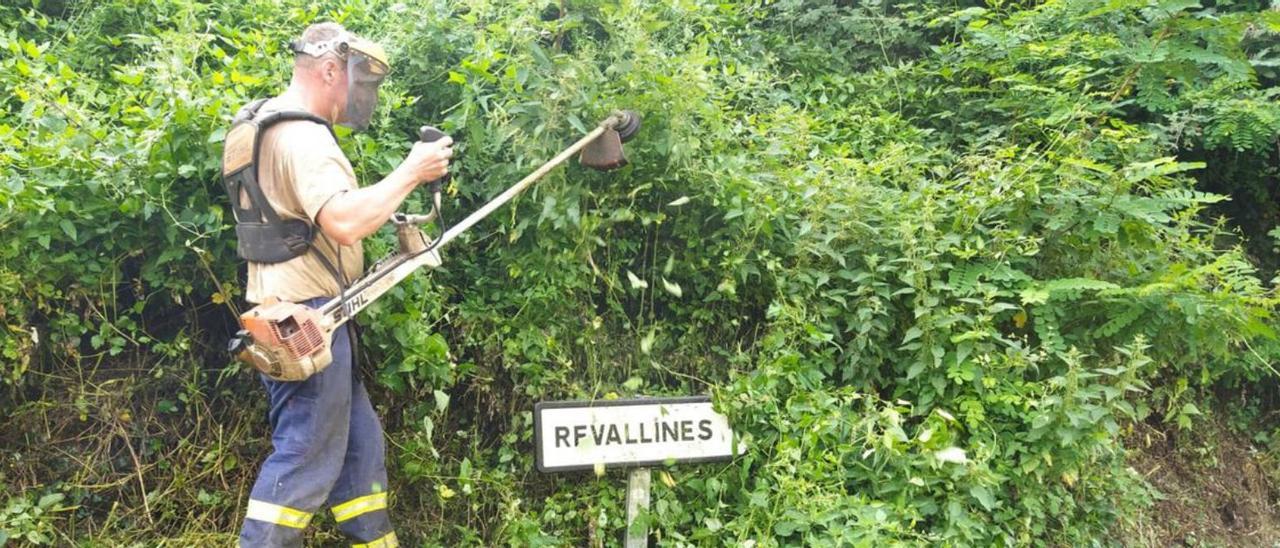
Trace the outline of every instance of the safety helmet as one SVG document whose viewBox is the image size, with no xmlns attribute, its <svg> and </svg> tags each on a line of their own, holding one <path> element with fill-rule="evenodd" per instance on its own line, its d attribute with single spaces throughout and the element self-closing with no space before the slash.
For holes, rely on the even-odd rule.
<svg viewBox="0 0 1280 548">
<path fill-rule="evenodd" d="M 331 54 L 347 61 L 348 89 L 348 99 L 345 119 L 341 124 L 356 130 L 367 129 L 377 102 L 377 89 L 390 71 L 390 67 L 387 55 L 383 46 L 345 31 L 332 38 L 321 42 L 307 43 L 296 41 L 290 43 L 291 50 L 297 54 L 303 54 L 318 58 Z"/>
</svg>

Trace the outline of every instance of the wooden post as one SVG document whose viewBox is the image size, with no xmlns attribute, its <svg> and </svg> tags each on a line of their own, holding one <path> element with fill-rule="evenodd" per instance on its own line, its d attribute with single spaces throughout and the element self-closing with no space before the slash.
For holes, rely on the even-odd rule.
<svg viewBox="0 0 1280 548">
<path fill-rule="evenodd" d="M 627 523 L 625 548 L 648 548 L 648 526 L 636 530 L 633 526 L 641 511 L 648 511 L 650 504 L 650 494 L 651 476 L 650 469 L 646 467 L 633 468 L 629 473 L 627 497 Z"/>
</svg>

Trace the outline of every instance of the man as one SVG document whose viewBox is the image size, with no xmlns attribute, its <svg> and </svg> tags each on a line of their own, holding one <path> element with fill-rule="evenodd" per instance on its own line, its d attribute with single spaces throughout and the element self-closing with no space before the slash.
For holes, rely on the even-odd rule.
<svg viewBox="0 0 1280 548">
<path fill-rule="evenodd" d="M 416 186 L 445 176 L 452 153 L 450 138 L 415 144 L 405 160 L 381 182 L 361 189 L 330 128 L 336 122 L 359 130 L 367 126 L 376 101 L 377 87 L 389 69 L 383 48 L 350 33 L 334 22 L 311 25 L 293 45 L 295 60 L 291 82 L 284 93 L 263 103 L 250 104 L 238 117 L 259 120 L 272 112 L 293 112 L 293 118 L 262 127 L 256 162 L 257 186 L 279 221 L 303 226 L 312 239 L 296 256 L 268 260 L 243 252 L 253 235 L 237 231 L 243 256 L 249 259 L 246 299 L 254 304 L 274 299 L 320 306 L 363 272 L 362 239 L 378 230 Z M 279 381 L 263 376 L 268 398 L 274 450 L 263 464 L 250 496 L 240 538 L 241 547 L 300 546 L 303 531 L 314 514 L 327 506 L 333 513 L 339 529 L 358 546 L 389 547 L 398 544 L 386 511 L 387 484 L 382 430 L 364 387 L 353 370 L 354 344 L 347 329 L 338 329 L 331 341 L 332 363 L 303 381 Z M 246 192 L 241 192 L 241 209 L 251 200 Z"/>
</svg>

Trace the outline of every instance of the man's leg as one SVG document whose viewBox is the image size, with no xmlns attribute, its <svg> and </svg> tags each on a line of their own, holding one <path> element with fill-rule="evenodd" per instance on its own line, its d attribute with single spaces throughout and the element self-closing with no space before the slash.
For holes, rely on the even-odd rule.
<svg viewBox="0 0 1280 548">
<path fill-rule="evenodd" d="M 326 369 L 303 381 L 281 382 L 264 379 L 270 401 L 269 420 L 272 427 L 274 451 L 263 464 L 252 491 L 241 533 L 240 545 L 247 548 L 301 546 L 302 534 L 313 514 L 321 508 L 340 473 L 348 443 L 352 392 L 351 347 L 346 329 L 338 329 L 331 342 L 333 361 Z"/>
<path fill-rule="evenodd" d="M 339 529 L 360 547 L 377 548 L 390 548 L 398 545 L 387 511 L 387 478 L 385 466 L 385 443 L 382 429 L 363 385 L 358 379 L 352 382 L 350 413 L 350 432 L 343 468 L 328 500 Z"/>
</svg>

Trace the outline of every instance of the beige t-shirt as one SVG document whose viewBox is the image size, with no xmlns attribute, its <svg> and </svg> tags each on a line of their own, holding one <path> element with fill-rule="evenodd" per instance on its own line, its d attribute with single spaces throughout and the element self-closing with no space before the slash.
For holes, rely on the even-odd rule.
<svg viewBox="0 0 1280 548">
<path fill-rule="evenodd" d="M 316 216 L 330 199 L 341 193 L 359 188 L 352 166 L 326 127 L 309 121 L 288 121 L 275 124 L 263 134 L 258 166 L 259 184 L 264 194 L 281 219 L 303 219 L 315 225 Z M 317 229 L 313 250 L 285 262 L 273 264 L 249 263 L 246 300 L 258 304 L 270 296 L 284 301 L 298 302 L 317 297 L 336 296 L 340 289 L 333 275 L 315 255 L 318 250 L 351 281 L 360 276 L 364 268 L 363 250 L 360 243 L 350 246 L 339 246 Z M 280 98 L 273 98 L 263 105 L 258 116 L 277 110 L 302 110 L 301 105 L 289 103 Z"/>
</svg>

